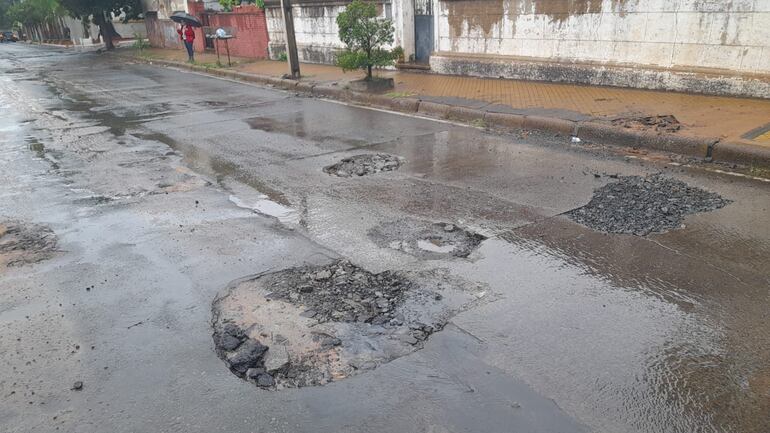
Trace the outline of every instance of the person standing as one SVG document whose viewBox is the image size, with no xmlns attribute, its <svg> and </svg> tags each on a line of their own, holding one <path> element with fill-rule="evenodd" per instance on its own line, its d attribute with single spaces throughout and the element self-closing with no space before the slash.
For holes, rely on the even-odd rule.
<svg viewBox="0 0 770 433">
<path fill-rule="evenodd" d="M 188 55 L 188 61 L 192 64 L 194 61 L 194 50 L 193 45 L 195 38 L 195 32 L 192 26 L 183 23 L 177 31 L 185 45 Z"/>
</svg>

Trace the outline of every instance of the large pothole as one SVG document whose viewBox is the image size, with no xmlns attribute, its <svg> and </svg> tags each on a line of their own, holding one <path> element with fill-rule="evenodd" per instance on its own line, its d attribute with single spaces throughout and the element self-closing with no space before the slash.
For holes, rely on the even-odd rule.
<svg viewBox="0 0 770 433">
<path fill-rule="evenodd" d="M 324 168 L 324 172 L 340 177 L 364 176 L 384 172 L 397 170 L 402 165 L 402 159 L 394 155 L 382 154 L 363 154 L 345 158 L 338 163 Z"/>
<path fill-rule="evenodd" d="M 320 385 L 339 380 L 373 368 L 419 349 L 431 334 L 443 328 L 453 314 L 486 297 L 484 288 L 452 277 L 442 270 L 408 274 L 389 271 L 373 274 L 346 261 L 338 261 L 324 266 L 304 266 L 259 276 L 235 285 L 213 303 L 213 335 L 216 351 L 233 373 L 264 388 L 289 388 Z"/>
<path fill-rule="evenodd" d="M 20 266 L 25 264 L 36 263 L 51 257 L 55 250 L 58 241 L 52 230 L 45 226 L 34 224 L 27 224 L 15 221 L 0 222 L 0 266 Z"/>
<path fill-rule="evenodd" d="M 659 174 L 645 177 L 635 176 L 620 177 L 618 181 L 606 185 L 596 190 L 591 201 L 583 207 L 569 212 L 568 216 L 575 221 L 599 231 L 643 236 L 653 233 L 659 233 L 680 227 L 686 215 L 719 209 L 731 203 L 717 194 L 696 187 L 692 187 L 681 181 Z"/>
<path fill-rule="evenodd" d="M 464 258 L 469 256 L 487 237 L 477 234 L 451 223 L 432 222 L 412 219 L 400 219 L 400 220 L 382 223 L 369 230 L 368 235 L 377 245 L 402 251 L 415 256 L 432 259 L 451 256 Z"/>
</svg>

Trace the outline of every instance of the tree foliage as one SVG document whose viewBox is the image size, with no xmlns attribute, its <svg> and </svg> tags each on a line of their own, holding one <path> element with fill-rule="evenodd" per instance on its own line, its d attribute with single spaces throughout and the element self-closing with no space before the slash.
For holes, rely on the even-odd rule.
<svg viewBox="0 0 770 433">
<path fill-rule="evenodd" d="M 66 10 L 61 6 L 57 0 L 25 0 L 12 5 L 7 9 L 6 16 L 12 23 L 20 23 L 29 25 L 33 25 L 47 23 L 59 17 L 66 15 Z"/>
<path fill-rule="evenodd" d="M 11 28 L 14 23 L 9 14 L 9 9 L 13 6 L 13 2 L 10 0 L 0 0 L 0 30 L 6 30 Z"/>
<path fill-rule="evenodd" d="M 235 6 L 237 6 L 241 4 L 241 0 L 219 0 L 219 3 L 222 7 L 225 12 L 231 12 Z"/>
<path fill-rule="evenodd" d="M 93 23 L 99 26 L 101 36 L 105 43 L 107 49 L 114 49 L 113 39 L 117 34 L 112 23 L 113 16 L 120 17 L 126 22 L 129 20 L 137 18 L 142 12 L 142 8 L 139 0 L 61 0 L 62 4 L 71 14 L 77 18 L 85 18 L 92 17 Z"/>
<path fill-rule="evenodd" d="M 372 80 L 372 69 L 376 67 L 385 67 L 393 64 L 395 57 L 393 52 L 383 47 L 392 44 L 394 40 L 394 30 L 391 20 L 379 19 L 377 15 L 376 6 L 372 3 L 367 3 L 360 0 L 354 0 L 336 19 L 339 30 L 340 40 L 346 45 L 346 49 L 338 56 L 336 62 L 344 71 L 360 69 L 367 70 L 367 80 Z"/>
</svg>

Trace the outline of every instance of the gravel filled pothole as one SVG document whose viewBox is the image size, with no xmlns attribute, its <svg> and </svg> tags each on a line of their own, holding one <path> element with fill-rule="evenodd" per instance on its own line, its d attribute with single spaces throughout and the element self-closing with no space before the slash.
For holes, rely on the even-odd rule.
<svg viewBox="0 0 770 433">
<path fill-rule="evenodd" d="M 567 214 L 571 219 L 598 231 L 643 236 L 653 233 L 660 233 L 680 227 L 686 215 L 719 209 L 731 203 L 717 194 L 696 187 L 692 187 L 681 181 L 659 174 L 645 177 L 637 176 L 623 176 L 616 182 L 610 183 L 596 190 L 590 203 Z"/>
<path fill-rule="evenodd" d="M 368 235 L 378 246 L 396 249 L 418 257 L 431 258 L 441 258 L 449 256 L 464 258 L 468 257 L 487 237 L 469 231 L 451 223 L 437 223 L 412 219 L 402 219 L 397 221 L 382 223 L 369 230 Z"/>
<path fill-rule="evenodd" d="M 212 309 L 213 336 L 216 352 L 234 374 L 262 388 L 279 389 L 321 385 L 342 379 L 373 368 L 419 349 L 431 334 L 441 329 L 456 312 L 485 298 L 485 289 L 477 284 L 458 280 L 441 270 L 407 274 L 390 270 L 375 275 L 347 261 L 341 260 L 322 266 L 303 266 L 258 276 L 234 285 L 214 301 Z"/>
<path fill-rule="evenodd" d="M 363 154 L 349 157 L 343 159 L 338 163 L 324 168 L 324 172 L 340 177 L 364 176 L 384 172 L 397 170 L 402 165 L 402 159 L 394 155 L 382 154 Z"/>
</svg>

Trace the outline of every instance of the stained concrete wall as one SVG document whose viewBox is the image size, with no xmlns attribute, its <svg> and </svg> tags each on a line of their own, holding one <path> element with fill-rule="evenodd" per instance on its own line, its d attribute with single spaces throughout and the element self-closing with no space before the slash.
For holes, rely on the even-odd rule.
<svg viewBox="0 0 770 433">
<path fill-rule="evenodd" d="M 333 64 L 337 53 L 345 47 L 338 38 L 338 28 L 336 22 L 337 15 L 344 10 L 349 1 L 319 0 L 292 0 L 295 31 L 300 62 Z M 269 38 L 269 50 L 270 58 L 277 59 L 285 52 L 285 38 L 283 18 L 279 1 L 269 0 L 266 3 L 266 15 Z M 401 45 L 404 38 L 404 28 L 402 21 L 405 15 L 401 1 L 380 0 L 375 2 L 377 6 L 380 17 L 394 20 L 395 38 L 395 45 Z M 413 38 L 413 31 L 407 36 Z"/>
<path fill-rule="evenodd" d="M 770 0 L 490 0 L 441 0 L 439 4 L 438 51 L 463 53 L 522 56 L 566 60 L 595 61 L 674 67 L 720 68 L 748 72 L 770 72 Z"/>
<path fill-rule="evenodd" d="M 187 0 L 141 0 L 142 5 L 145 16 L 146 34 L 149 40 L 150 45 L 157 48 L 183 48 L 183 45 L 176 31 L 179 26 L 168 18 L 176 11 L 182 11 L 195 14 L 191 10 Z M 197 4 L 193 1 L 189 1 L 193 5 Z"/>
</svg>

